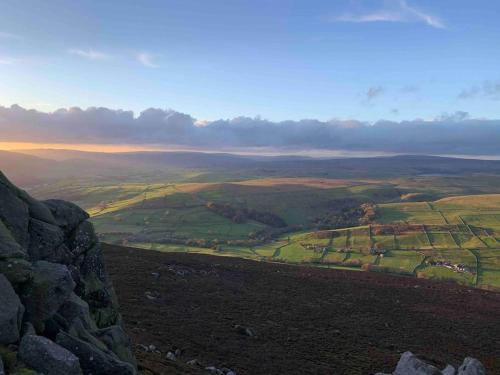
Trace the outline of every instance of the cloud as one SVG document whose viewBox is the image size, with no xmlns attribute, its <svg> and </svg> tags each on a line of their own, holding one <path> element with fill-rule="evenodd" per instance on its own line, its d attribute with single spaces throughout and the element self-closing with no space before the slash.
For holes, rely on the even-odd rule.
<svg viewBox="0 0 500 375">
<path fill-rule="evenodd" d="M 154 56 L 146 52 L 143 52 L 136 55 L 136 59 L 143 65 L 146 67 L 151 68 L 158 68 L 159 66 L 154 61 Z"/>
<path fill-rule="evenodd" d="M 366 91 L 364 101 L 366 103 L 368 103 L 381 96 L 384 92 L 384 88 L 380 86 L 373 86 L 375 87 L 371 87 Z"/>
<path fill-rule="evenodd" d="M 365 13 L 346 13 L 334 18 L 334 21 L 341 22 L 366 23 L 375 22 L 397 22 L 401 23 L 416 22 L 423 23 L 431 27 L 441 29 L 446 28 L 444 22 L 437 17 L 408 4 L 406 0 L 392 0 L 386 2 L 384 7 Z"/>
<path fill-rule="evenodd" d="M 484 98 L 494 100 L 500 100 L 500 81 L 484 81 L 481 85 L 468 88 L 461 91 L 458 96 L 459 99 Z"/>
<path fill-rule="evenodd" d="M 111 58 L 112 57 L 108 54 L 98 51 L 91 49 L 83 50 L 85 49 L 72 49 L 68 50 L 69 53 L 89 60 L 107 60 Z"/>
<path fill-rule="evenodd" d="M 470 114 L 468 112 L 462 111 L 457 111 L 455 112 L 450 114 L 448 113 L 444 113 L 436 118 L 437 121 L 458 122 L 460 122 L 466 120 L 470 118 Z"/>
<path fill-rule="evenodd" d="M 5 39 L 18 40 L 23 39 L 19 35 L 7 32 L 1 32 L 0 30 L 0 39 Z"/>
<path fill-rule="evenodd" d="M 411 94 L 420 91 L 420 88 L 418 86 L 412 85 L 406 85 L 408 86 L 403 86 L 400 91 L 403 93 Z"/>
<path fill-rule="evenodd" d="M 4 57 L 0 56 L 0 65 L 12 65 L 18 62 L 19 60 L 14 58 L 8 57 Z"/>
<path fill-rule="evenodd" d="M 0 133 L 4 142 L 62 143 L 73 144 L 122 144 L 179 146 L 208 149 L 230 149 L 263 147 L 267 148 L 297 150 L 331 150 L 376 151 L 407 153 L 462 154 L 483 154 L 500 155 L 498 144 L 500 137 L 500 120 L 473 119 L 467 112 L 444 114 L 432 120 L 392 121 L 379 121 L 373 124 L 355 120 L 340 120 L 322 121 L 311 119 L 292 121 L 273 122 L 261 118 L 239 117 L 214 121 L 198 121 L 190 115 L 172 110 L 149 108 L 135 117 L 133 111 L 115 110 L 101 107 L 61 109 L 50 113 L 26 109 L 15 105 L 10 107 L 0 107 Z"/>
</svg>

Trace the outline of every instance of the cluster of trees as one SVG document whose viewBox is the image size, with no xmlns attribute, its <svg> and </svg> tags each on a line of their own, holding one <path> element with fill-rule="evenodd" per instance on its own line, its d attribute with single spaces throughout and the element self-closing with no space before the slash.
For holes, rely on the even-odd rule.
<svg viewBox="0 0 500 375">
<path fill-rule="evenodd" d="M 244 223 L 249 220 L 253 220 L 274 228 L 283 228 L 287 226 L 286 222 L 282 218 L 275 214 L 270 212 L 256 211 L 258 210 L 236 207 L 234 207 L 226 203 L 221 203 L 209 202 L 206 207 L 213 212 L 229 219 L 235 223 Z"/>
<path fill-rule="evenodd" d="M 365 203 L 360 206 L 360 207 L 363 213 L 363 216 L 359 219 L 359 223 L 362 225 L 367 225 L 371 223 L 375 220 L 376 216 L 376 206 L 372 203 Z"/>
<path fill-rule="evenodd" d="M 338 199 L 330 202 L 330 211 L 326 214 L 315 219 L 314 223 L 317 229 L 337 229 L 357 226 L 360 225 L 367 225 L 373 222 L 376 217 L 376 206 L 372 203 L 361 203 L 355 199 Z"/>
<path fill-rule="evenodd" d="M 364 212 L 357 202 L 348 200 L 344 200 L 338 203 L 338 206 L 332 208 L 330 212 L 315 219 L 314 224 L 319 229 L 336 229 L 356 226 L 359 225 L 359 219 L 363 216 Z"/>
<path fill-rule="evenodd" d="M 260 243 L 265 243 L 270 241 L 285 234 L 294 232 L 305 229 L 305 227 L 301 225 L 294 225 L 292 226 L 288 226 L 280 228 L 276 228 L 268 227 L 258 231 L 252 232 L 249 234 L 249 238 L 257 241 Z"/>
<path fill-rule="evenodd" d="M 264 242 L 256 238 L 252 238 L 241 240 L 206 239 L 201 239 L 203 238 L 195 239 L 169 236 L 159 239 L 155 239 L 154 242 L 162 244 L 171 244 L 205 248 L 217 250 L 225 246 L 235 246 L 252 247 L 260 245 Z M 137 234 L 128 237 L 125 241 L 128 243 L 131 242 L 150 242 L 151 240 L 147 235 Z"/>
</svg>

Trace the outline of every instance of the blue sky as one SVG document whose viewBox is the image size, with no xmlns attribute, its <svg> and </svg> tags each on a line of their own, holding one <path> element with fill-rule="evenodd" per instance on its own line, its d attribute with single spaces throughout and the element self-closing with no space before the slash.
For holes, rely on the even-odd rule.
<svg viewBox="0 0 500 375">
<path fill-rule="evenodd" d="M 467 112 L 474 118 L 500 119 L 500 21 L 500 2 L 487 0 L 386 0 L 294 1 L 290 0 L 134 1 L 73 1 L 3 0 L 0 4 L 0 106 L 15 104 L 48 112 L 60 107 L 79 106 L 83 108 L 95 106 L 133 110 L 137 113 L 149 107 L 171 108 L 202 120 L 258 115 L 274 121 L 290 119 L 357 119 L 361 121 L 431 119 L 444 113 Z"/>
</svg>

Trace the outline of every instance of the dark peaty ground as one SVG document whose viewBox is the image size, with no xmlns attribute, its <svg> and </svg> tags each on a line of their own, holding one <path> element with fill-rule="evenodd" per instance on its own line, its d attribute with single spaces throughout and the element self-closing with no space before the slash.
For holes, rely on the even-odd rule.
<svg viewBox="0 0 500 375">
<path fill-rule="evenodd" d="M 126 327 L 134 342 L 141 369 L 150 369 L 153 374 L 198 373 L 178 361 L 174 363 L 165 359 L 165 355 L 173 346 L 183 349 L 182 362 L 195 358 L 204 364 L 231 368 L 239 375 L 282 374 L 371 374 L 378 371 L 392 372 L 401 353 L 408 350 L 442 367 L 447 363 L 457 366 L 465 356 L 474 356 L 484 363 L 490 374 L 500 374 L 500 294 L 443 283 L 364 272 L 341 271 L 255 262 L 240 259 L 198 255 L 153 252 L 105 245 L 107 267 L 117 292 Z M 234 325 L 243 325 L 255 331 L 255 337 L 244 336 L 234 329 Z M 163 354 L 145 353 L 137 344 L 155 345 Z M 153 299 L 147 298 L 145 292 L 150 292 Z"/>
</svg>

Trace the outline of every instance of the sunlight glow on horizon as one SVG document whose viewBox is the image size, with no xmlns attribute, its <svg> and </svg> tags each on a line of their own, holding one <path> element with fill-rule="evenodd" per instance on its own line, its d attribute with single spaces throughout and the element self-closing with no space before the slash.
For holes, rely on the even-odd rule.
<svg viewBox="0 0 500 375">
<path fill-rule="evenodd" d="M 7 151 L 17 151 L 39 149 L 68 150 L 92 152 L 102 152 L 109 153 L 143 151 L 165 151 L 174 150 L 176 149 L 163 146 L 149 145 L 137 145 L 115 144 L 74 144 L 52 143 L 15 142 L 0 142 L 0 150 Z"/>
</svg>

